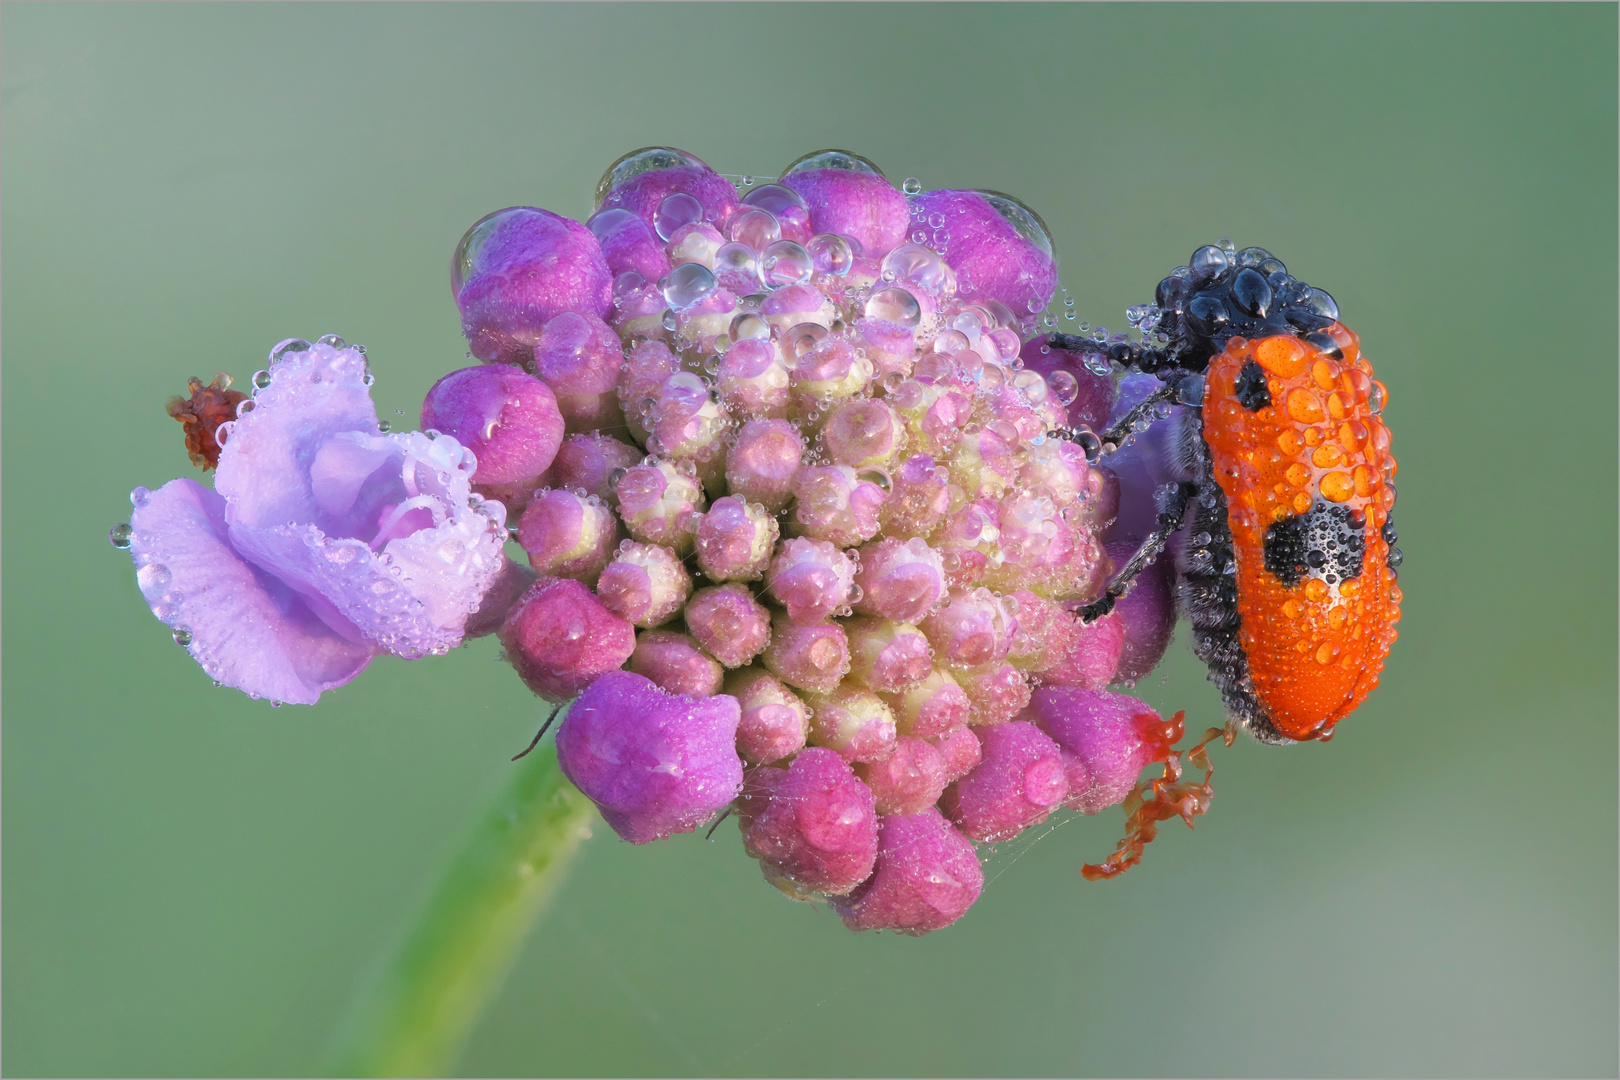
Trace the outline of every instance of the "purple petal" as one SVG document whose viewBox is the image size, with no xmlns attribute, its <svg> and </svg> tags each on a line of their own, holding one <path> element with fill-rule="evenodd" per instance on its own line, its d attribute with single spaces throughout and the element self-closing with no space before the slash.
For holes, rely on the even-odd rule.
<svg viewBox="0 0 1620 1080">
<path fill-rule="evenodd" d="M 227 542 L 226 499 L 190 479 L 178 479 L 147 495 L 132 515 L 133 534 L 131 548 L 141 589 L 157 617 L 174 630 L 191 634 L 187 649 L 212 679 L 256 697 L 299 704 L 315 704 L 322 691 L 346 684 L 365 668 L 377 651 L 373 645 L 348 640 L 319 618 L 295 592 L 243 560 Z"/>
</svg>

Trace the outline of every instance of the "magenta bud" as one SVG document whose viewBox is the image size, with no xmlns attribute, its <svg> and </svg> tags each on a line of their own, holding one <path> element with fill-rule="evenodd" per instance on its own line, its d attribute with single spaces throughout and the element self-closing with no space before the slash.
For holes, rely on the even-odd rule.
<svg viewBox="0 0 1620 1080">
<path fill-rule="evenodd" d="M 595 495 L 580 495 L 570 491 L 542 488 L 530 501 L 518 525 L 518 538 L 536 571 L 544 575 L 572 578 L 594 588 L 600 574 L 611 558 L 620 539 L 617 519 L 612 510 Z"/>
<path fill-rule="evenodd" d="M 770 764 L 797 753 L 805 747 L 809 731 L 810 709 L 803 701 L 776 678 L 759 667 L 749 667 L 728 673 L 722 691 L 738 699 L 742 712 L 737 734 L 737 751 L 751 765 Z"/>
<path fill-rule="evenodd" d="M 617 479 L 615 471 L 632 469 L 645 456 L 640 450 L 621 440 L 600 432 L 565 435 L 550 470 L 543 479 L 543 486 L 569 490 L 580 490 L 609 502 L 613 500 L 613 486 Z"/>
<path fill-rule="evenodd" d="M 940 552 L 949 584 L 961 587 L 981 582 L 989 575 L 993 559 L 1000 559 L 1000 536 L 999 503 L 991 497 L 964 502 L 957 506 L 930 538 L 931 546 Z"/>
<path fill-rule="evenodd" d="M 843 622 L 849 642 L 851 662 L 850 676 L 870 690 L 881 693 L 897 693 L 926 679 L 933 669 L 932 649 L 928 641 L 915 626 L 886 619 L 856 617 Z"/>
<path fill-rule="evenodd" d="M 881 761 L 857 765 L 855 771 L 873 792 L 877 811 L 881 814 L 917 814 L 933 806 L 947 785 L 945 757 L 938 748 L 923 739 L 902 735 L 897 740 L 895 751 Z"/>
<path fill-rule="evenodd" d="M 596 589 L 602 604 L 615 614 L 642 629 L 649 629 L 663 624 L 679 613 L 691 594 L 693 583 L 679 556 L 666 547 L 624 540 L 598 579 Z"/>
<path fill-rule="evenodd" d="M 710 579 L 717 582 L 754 580 L 763 576 L 778 538 L 778 526 L 774 517 L 762 507 L 735 496 L 726 496 L 715 501 L 706 512 L 695 518 L 695 545 L 699 566 Z"/>
<path fill-rule="evenodd" d="M 445 375 L 430 388 L 422 404 L 421 421 L 424 430 L 435 430 L 452 436 L 478 458 L 472 482 L 486 495 L 520 507 L 556 457 L 563 435 L 563 419 L 553 392 L 544 382 L 511 366 L 463 368 Z"/>
<path fill-rule="evenodd" d="M 698 700 L 671 695 L 637 673 L 612 671 L 591 683 L 567 712 L 556 737 L 559 764 L 570 781 L 595 802 L 607 823 L 625 840 L 638 845 L 693 830 L 734 799 L 742 786 L 743 770 L 733 746 L 740 715 L 736 700 L 722 695 Z"/>
<path fill-rule="evenodd" d="M 1068 654 L 1041 672 L 1042 681 L 1049 684 L 1099 690 L 1114 680 L 1124 648 L 1126 624 L 1117 608 L 1113 612 L 1078 628 L 1072 648 Z"/>
<path fill-rule="evenodd" d="M 828 453 L 835 464 L 851 466 L 859 469 L 885 465 L 895 457 L 904 444 L 904 428 L 894 411 L 882 401 L 873 399 L 856 399 L 834 407 L 828 418 L 823 431 Z"/>
<path fill-rule="evenodd" d="M 784 176 L 781 182 L 801 195 L 809 209 L 812 232 L 841 234 L 857 240 L 865 257 L 879 259 L 905 240 L 910 216 L 909 200 L 879 173 L 834 166 L 829 168 L 805 168 Z"/>
<path fill-rule="evenodd" d="M 971 590 L 952 590 L 944 605 L 932 611 L 919 625 L 934 647 L 941 663 L 958 669 L 976 668 L 1005 659 L 1017 630 L 1017 621 L 1004 602 L 988 590 L 982 588 Z"/>
<path fill-rule="evenodd" d="M 651 340 L 638 344 L 621 366 L 617 384 L 617 393 L 627 425 L 638 441 L 645 443 L 649 432 L 641 418 L 654 405 L 663 385 L 668 378 L 681 371 L 680 361 L 663 341 Z"/>
<path fill-rule="evenodd" d="M 1049 397 L 1066 408 L 1068 426 L 1089 428 L 1098 434 L 1105 429 L 1117 393 L 1112 376 L 1093 371 L 1082 361 L 1081 354 L 1050 347 L 1047 334 L 1038 334 L 1023 344 L 1020 355 L 1026 368 L 1044 376 L 1049 388 Z M 1102 365 L 1107 363 L 1103 345 L 1096 351 Z"/>
<path fill-rule="evenodd" d="M 760 860 L 767 879 L 790 895 L 807 899 L 813 894 L 835 895 L 848 892 L 871 874 L 878 845 L 878 826 L 872 793 L 834 751 L 812 746 L 797 755 L 786 770 L 768 766 L 751 771 L 740 803 L 745 847 L 751 856 Z"/>
<path fill-rule="evenodd" d="M 530 362 L 544 325 L 562 312 L 573 311 L 605 318 L 612 309 L 612 277 L 594 234 L 577 222 L 537 208 L 514 207 L 489 215 L 474 225 L 462 239 L 452 264 L 452 283 L 465 334 L 476 358 L 521 366 Z"/>
<path fill-rule="evenodd" d="M 969 723 L 978 726 L 998 724 L 1014 718 L 1026 707 L 1030 699 L 1031 689 L 1024 675 L 1012 664 L 1004 662 L 992 662 L 981 667 L 957 672 L 956 678 L 971 703 Z"/>
<path fill-rule="evenodd" d="M 949 824 L 936 808 L 929 807 L 917 813 L 881 817 L 878 852 L 873 875 L 844 898 L 833 901 L 846 926 L 853 930 L 892 930 L 915 937 L 954 924 L 980 896 L 984 882 L 984 873 L 971 843 Z"/>
<path fill-rule="evenodd" d="M 1009 650 L 1009 661 L 1026 671 L 1041 672 L 1070 655 L 1078 645 L 1079 627 L 1074 616 L 1056 602 L 1026 590 L 1020 590 L 1008 598 L 1015 601 L 1018 626 Z"/>
<path fill-rule="evenodd" d="M 791 412 L 797 418 L 809 422 L 818 417 L 828 402 L 856 396 L 866 388 L 874 371 L 873 362 L 856 352 L 855 348 L 841 336 L 829 336 L 798 358 L 797 366 L 791 372 Z"/>
<path fill-rule="evenodd" d="M 773 514 L 784 509 L 792 498 L 792 483 L 800 467 L 805 448 L 803 437 L 790 422 L 778 419 L 756 419 L 745 423 L 727 456 L 726 479 L 731 493 L 753 503 L 757 503 Z"/>
<path fill-rule="evenodd" d="M 815 693 L 829 693 L 837 688 L 848 667 L 849 659 L 847 638 L 842 627 L 834 623 L 799 625 L 790 620 L 785 613 L 778 612 L 773 615 L 771 640 L 763 653 L 763 662 L 767 669 L 794 689 Z"/>
<path fill-rule="evenodd" d="M 715 254 L 727 242 L 717 229 L 705 222 L 695 222 L 677 228 L 668 241 L 666 252 L 672 267 L 693 263 L 699 264 L 712 271 L 715 269 Z"/>
<path fill-rule="evenodd" d="M 1138 576 L 1129 591 L 1115 603 L 1115 612 L 1119 615 L 1124 630 L 1121 656 L 1110 681 L 1133 682 L 1147 675 L 1162 659 L 1173 637 L 1176 619 L 1173 591 L 1174 568 L 1169 555 L 1162 555 L 1150 563 Z M 1107 551 L 1117 564 L 1124 565 L 1139 546 L 1136 540 L 1108 543 Z"/>
<path fill-rule="evenodd" d="M 671 268 L 662 243 L 650 225 L 632 212 L 617 207 L 598 212 L 585 223 L 597 238 L 610 271 L 616 277 L 627 272 L 634 272 L 646 281 L 655 282 L 668 274 Z"/>
<path fill-rule="evenodd" d="M 906 324 L 878 318 L 863 318 L 856 321 L 855 328 L 860 335 L 868 357 L 874 362 L 874 377 L 880 379 L 891 375 L 908 376 L 912 373 L 918 335 L 916 328 Z"/>
<path fill-rule="evenodd" d="M 966 726 L 959 726 L 933 738 L 932 742 L 941 752 L 945 765 L 947 784 L 954 782 L 969 773 L 982 760 L 982 749 L 979 739 L 972 729 Z"/>
<path fill-rule="evenodd" d="M 883 760 L 895 751 L 897 732 L 893 714 L 885 702 L 875 694 L 845 684 L 826 694 L 812 693 L 806 699 L 812 710 L 810 743 L 834 750 L 849 762 L 873 762 Z"/>
<path fill-rule="evenodd" d="M 645 403 L 638 418 L 648 432 L 647 447 L 650 452 L 680 460 L 691 460 L 701 469 L 711 463 L 723 467 L 724 447 L 723 439 L 728 429 L 728 415 L 719 402 L 711 399 L 709 389 L 698 376 L 684 371 L 670 376 Z"/>
<path fill-rule="evenodd" d="M 1083 497 L 1088 489 L 1088 475 L 1093 470 L 1086 460 L 1083 448 L 1067 439 L 1049 438 L 1040 444 L 1029 446 L 1025 452 L 1025 462 L 1019 473 L 1018 486 L 1022 491 L 1039 492 L 1049 496 L 1058 507 L 1067 507 Z"/>
<path fill-rule="evenodd" d="M 892 490 L 880 511 L 880 519 L 884 533 L 890 537 L 923 537 L 931 533 L 947 515 L 950 507 L 949 472 L 928 454 L 918 454 L 910 457 L 891 473 Z"/>
<path fill-rule="evenodd" d="M 853 605 L 856 611 L 902 622 L 916 622 L 924 618 L 946 592 L 942 557 L 920 538 L 902 540 L 891 536 L 861 547 L 856 583 L 861 589 L 860 599 Z"/>
<path fill-rule="evenodd" d="M 614 281 L 614 310 L 606 320 L 626 342 L 633 343 L 664 339 L 668 334 L 663 318 L 668 308 L 667 299 L 657 285 L 643 280 L 640 274 L 627 270 Z"/>
<path fill-rule="evenodd" d="M 569 432 L 588 432 L 622 427 L 624 418 L 615 391 L 623 361 L 623 347 L 617 334 L 605 322 L 593 315 L 566 311 L 547 322 L 533 351 L 534 372 L 552 389 Z"/>
<path fill-rule="evenodd" d="M 943 216 L 943 229 L 951 235 L 945 256 L 957 275 L 959 296 L 991 298 L 1005 305 L 1021 319 L 1046 307 L 1057 287 L 1057 265 L 1049 235 L 1037 216 L 1015 200 L 989 192 L 941 189 L 927 192 L 915 198 L 915 205 L 926 217 Z"/>
<path fill-rule="evenodd" d="M 940 801 L 940 808 L 968 838 L 978 842 L 995 842 L 1013 838 L 1028 827 L 1042 821 L 1063 802 L 1069 789 L 1060 747 L 1031 722 L 1013 721 L 976 730 L 981 744 L 982 760 L 970 773 L 947 788 Z"/>
<path fill-rule="evenodd" d="M 465 638 L 472 639 L 498 632 L 511 608 L 527 589 L 536 581 L 538 576 L 532 569 L 509 559 L 504 552 L 500 555 L 501 568 L 488 591 L 484 595 L 476 612 L 469 616 L 465 630 Z"/>
<path fill-rule="evenodd" d="M 665 630 L 648 630 L 638 633 L 635 649 L 629 661 L 628 669 L 649 679 L 671 693 L 697 698 L 709 697 L 719 692 L 723 677 L 723 667 L 702 651 L 695 640 L 686 634 Z"/>
<path fill-rule="evenodd" d="M 768 591 L 786 610 L 787 615 L 795 624 L 809 625 L 819 623 L 851 602 L 857 565 L 844 553 L 828 541 L 793 537 L 781 544 L 767 570 L 766 581 Z"/>
<path fill-rule="evenodd" d="M 903 733 L 924 738 L 932 737 L 969 723 L 971 704 L 966 693 L 949 672 L 935 668 L 920 681 L 899 692 L 886 695 L 885 699 L 894 713 L 898 730 Z"/>
<path fill-rule="evenodd" d="M 703 489 L 689 465 L 683 470 L 670 460 L 653 460 L 630 469 L 619 480 L 614 491 L 619 512 L 631 536 L 643 542 L 665 545 L 683 554 L 692 548 L 691 519 L 703 507 Z"/>
<path fill-rule="evenodd" d="M 609 612 L 585 586 L 574 580 L 547 577 L 538 579 L 511 608 L 499 634 L 513 667 L 534 693 L 550 701 L 567 701 L 604 673 L 621 668 L 635 650 L 635 632 L 630 623 Z"/>
<path fill-rule="evenodd" d="M 726 352 L 716 368 L 716 385 L 726 408 L 740 416 L 753 419 L 786 417 L 788 409 L 791 377 L 779 344 L 767 337 L 738 339 Z"/>
<path fill-rule="evenodd" d="M 621 206 L 635 213 L 667 239 L 680 226 L 694 220 L 708 221 L 722 228 L 736 210 L 738 203 L 734 186 L 692 154 L 672 148 L 655 147 L 636 151 L 623 157 L 608 168 L 598 186 L 598 211 Z M 665 202 L 673 196 L 686 196 L 695 206 L 695 210 Z"/>
<path fill-rule="evenodd" d="M 1064 805 L 1090 815 L 1125 800 L 1145 766 L 1165 759 L 1180 732 L 1162 720 L 1154 709 L 1134 697 L 1097 690 L 1048 686 L 1036 691 L 1023 718 L 1039 725 L 1061 747 L 1070 790 Z"/>
<path fill-rule="evenodd" d="M 745 585 L 732 584 L 697 590 L 687 605 L 684 616 L 688 631 L 702 648 L 728 668 L 736 668 L 748 663 L 764 649 L 770 638 L 770 614 Z"/>
<path fill-rule="evenodd" d="M 887 492 L 877 483 L 847 465 L 806 466 L 795 476 L 793 488 L 797 503 L 791 518 L 801 535 L 830 542 L 841 547 L 854 547 L 875 536 L 879 529 L 879 514 Z"/>
<path fill-rule="evenodd" d="M 795 327 L 806 324 L 828 328 L 838 317 L 838 309 L 822 291 L 810 284 L 785 286 L 770 293 L 760 305 L 759 314 L 784 337 Z"/>
</svg>

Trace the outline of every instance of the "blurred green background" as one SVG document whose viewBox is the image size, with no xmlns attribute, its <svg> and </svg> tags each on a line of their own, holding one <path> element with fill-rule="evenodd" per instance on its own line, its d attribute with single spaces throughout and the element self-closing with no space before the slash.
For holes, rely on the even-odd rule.
<svg viewBox="0 0 1620 1080">
<path fill-rule="evenodd" d="M 1075 870 L 1109 851 L 1122 823 L 1114 812 L 993 853 L 984 898 L 959 926 L 922 940 L 846 933 L 830 912 L 787 902 L 762 883 L 731 828 L 634 850 L 600 827 L 459 1065 L 468 1074 L 1616 1074 L 1617 1069 L 1616 528 L 1616 6 L 1001 6 L 7 5 L 3 9 L 4 460 L 3 1069 L 15 1074 L 293 1074 L 311 1071 L 356 987 L 386 952 L 535 727 L 536 706 L 487 638 L 442 660 L 381 662 L 315 708 L 271 708 L 213 687 L 140 602 L 128 559 L 105 541 L 132 488 L 192 472 L 163 403 L 191 374 L 249 376 L 277 339 L 334 332 L 370 347 L 382 411 L 414 418 L 425 388 L 464 357 L 446 266 L 462 230 L 486 211 L 521 202 L 584 218 L 600 170 L 629 148 L 672 143 L 726 172 L 772 174 L 804 151 L 841 145 L 930 187 L 986 186 L 1020 195 L 1049 222 L 1082 317 L 1112 325 L 1196 246 L 1224 235 L 1273 248 L 1300 276 L 1333 292 L 1387 384 L 1400 473 L 1405 620 L 1381 687 L 1328 746 L 1216 750 L 1218 802 L 1194 833 L 1171 825 L 1140 867 L 1116 883 L 1086 884 Z M 1201 728 L 1220 713 L 1182 634 L 1165 666 L 1137 690 Z"/>
</svg>

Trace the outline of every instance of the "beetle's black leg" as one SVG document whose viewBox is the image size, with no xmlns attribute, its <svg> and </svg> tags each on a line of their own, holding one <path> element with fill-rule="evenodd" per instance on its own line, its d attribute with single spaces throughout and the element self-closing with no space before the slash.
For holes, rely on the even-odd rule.
<svg viewBox="0 0 1620 1080">
<path fill-rule="evenodd" d="M 1154 492 L 1158 510 L 1156 529 L 1142 543 L 1134 554 L 1120 569 L 1099 599 L 1079 610 L 1082 621 L 1088 624 L 1112 611 L 1117 600 L 1128 593 L 1136 578 L 1164 549 L 1170 537 L 1181 528 L 1189 503 L 1197 492 L 1197 485 L 1190 483 L 1170 483 L 1162 486 Z"/>
<path fill-rule="evenodd" d="M 524 757 L 535 749 L 542 738 L 552 725 L 558 713 L 558 709 L 554 707 L 527 748 L 511 759 L 514 762 Z"/>
</svg>

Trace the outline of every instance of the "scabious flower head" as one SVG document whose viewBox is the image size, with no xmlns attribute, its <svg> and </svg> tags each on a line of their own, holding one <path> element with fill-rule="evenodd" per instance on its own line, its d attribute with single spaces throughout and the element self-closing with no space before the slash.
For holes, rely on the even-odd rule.
<svg viewBox="0 0 1620 1080">
<path fill-rule="evenodd" d="M 353 677 L 380 650 L 415 658 L 498 628 L 507 659 L 537 696 L 571 704 L 556 739 L 561 766 L 622 838 L 638 844 L 694 829 L 730 805 L 768 881 L 797 899 L 831 899 L 849 927 L 925 934 L 961 918 L 984 886 L 974 845 L 1011 838 L 1065 804 L 1088 813 L 1126 798 L 1143 763 L 1166 760 L 1165 724 L 1099 688 L 1156 664 L 1172 621 L 1167 558 L 1106 616 L 1086 624 L 1075 612 L 1098 596 L 1115 564 L 1101 542 L 1108 527 L 1122 561 L 1157 457 L 1121 458 L 1121 475 L 1088 461 L 1066 425 L 1102 426 L 1121 407 L 1099 352 L 1080 360 L 1048 346 L 1038 318 L 1057 286 L 1055 249 L 1036 214 L 997 192 L 900 190 L 869 161 L 838 150 L 807 154 L 773 183 L 735 185 L 683 150 L 652 146 L 610 165 L 584 226 L 538 208 L 512 207 L 477 221 L 455 252 L 451 286 L 476 365 L 441 378 L 423 401 L 424 434 L 390 435 L 370 404 L 363 355 L 336 342 L 287 345 L 233 428 L 226 391 L 207 387 L 176 414 L 206 462 L 206 435 L 222 447 L 215 493 L 187 480 L 138 496 L 129 539 L 143 593 L 214 677 L 262 696 L 305 702 Z M 530 567 L 504 556 L 509 519 Z"/>
</svg>

